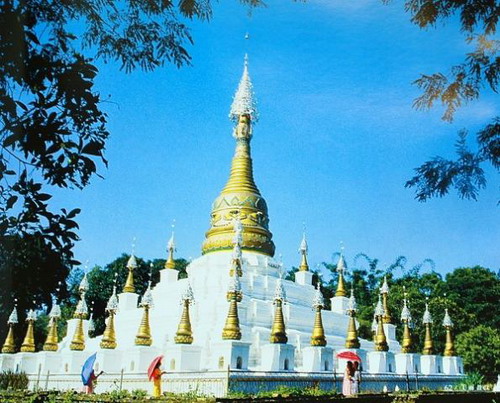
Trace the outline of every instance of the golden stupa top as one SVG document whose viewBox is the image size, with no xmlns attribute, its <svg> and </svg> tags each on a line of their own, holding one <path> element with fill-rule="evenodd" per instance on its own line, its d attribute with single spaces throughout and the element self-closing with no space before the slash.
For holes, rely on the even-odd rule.
<svg viewBox="0 0 500 403">
<path fill-rule="evenodd" d="M 267 205 L 256 185 L 253 178 L 253 171 L 250 147 L 250 143 L 252 136 L 252 123 L 256 121 L 258 116 L 250 76 L 248 70 L 248 61 L 245 56 L 244 71 L 232 104 L 229 117 L 236 125 L 233 132 L 233 136 L 236 140 L 236 147 L 231 166 L 230 176 L 225 186 L 213 203 L 211 215 L 211 227 L 206 233 L 206 238 L 202 247 L 203 254 L 224 250 L 233 250 L 234 220 L 240 220 L 243 228 L 241 249 L 254 251 L 270 256 L 274 255 L 275 247 L 272 241 L 272 235 L 268 228 L 269 220 L 268 216 Z"/>
</svg>

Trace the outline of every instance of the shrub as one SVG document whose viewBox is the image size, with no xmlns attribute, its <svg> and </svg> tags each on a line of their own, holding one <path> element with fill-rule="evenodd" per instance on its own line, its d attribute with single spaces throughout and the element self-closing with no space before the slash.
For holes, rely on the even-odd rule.
<svg viewBox="0 0 500 403">
<path fill-rule="evenodd" d="M 0 373 L 0 390 L 26 390 L 28 386 L 29 381 L 27 376 L 24 372 L 20 372 L 16 373 L 10 370 Z"/>
</svg>

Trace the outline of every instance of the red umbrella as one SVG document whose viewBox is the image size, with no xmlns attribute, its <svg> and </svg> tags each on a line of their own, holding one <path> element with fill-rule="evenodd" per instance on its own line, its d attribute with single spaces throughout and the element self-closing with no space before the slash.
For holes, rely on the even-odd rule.
<svg viewBox="0 0 500 403">
<path fill-rule="evenodd" d="M 148 372 L 147 370 L 148 375 L 148 379 L 151 381 L 153 374 L 154 371 L 158 364 L 159 363 L 160 363 L 164 356 L 162 355 L 160 355 L 153 359 L 148 368 Z"/>
<path fill-rule="evenodd" d="M 355 353 L 350 351 L 345 351 L 338 354 L 337 353 L 337 358 L 346 359 L 348 360 L 361 362 L 361 358 Z"/>
</svg>

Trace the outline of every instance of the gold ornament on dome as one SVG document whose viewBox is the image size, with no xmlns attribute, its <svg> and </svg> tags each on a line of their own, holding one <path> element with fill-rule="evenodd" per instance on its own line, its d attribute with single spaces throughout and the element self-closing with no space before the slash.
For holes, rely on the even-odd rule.
<svg viewBox="0 0 500 403">
<path fill-rule="evenodd" d="M 206 238 L 202 247 L 202 254 L 224 250 L 229 250 L 233 248 L 233 223 L 235 219 L 241 220 L 243 230 L 241 246 L 243 250 L 249 250 L 270 256 L 274 256 L 275 248 L 269 228 L 269 220 L 267 206 L 254 181 L 252 163 L 250 143 L 252 136 L 252 121 L 256 122 L 257 116 L 253 95 L 252 86 L 248 72 L 247 62 L 246 61 L 243 75 L 232 105 L 230 117 L 236 124 L 233 134 L 236 140 L 236 148 L 232 162 L 229 180 L 219 196 L 213 203 L 211 215 L 211 227 L 206 233 Z"/>
</svg>

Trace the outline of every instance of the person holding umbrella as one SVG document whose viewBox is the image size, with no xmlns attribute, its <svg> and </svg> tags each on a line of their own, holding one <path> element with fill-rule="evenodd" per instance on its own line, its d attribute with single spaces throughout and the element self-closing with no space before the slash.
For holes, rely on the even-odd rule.
<svg viewBox="0 0 500 403">
<path fill-rule="evenodd" d="M 351 351 L 344 351 L 337 354 L 337 358 L 340 359 L 348 360 L 344 374 L 342 388 L 342 394 L 346 396 L 350 396 L 358 393 L 359 387 L 360 376 L 359 363 L 361 362 L 361 358 L 355 353 Z M 359 364 L 356 367 L 355 364 Z M 355 373 L 357 368 L 357 374 Z"/>
<path fill-rule="evenodd" d="M 96 375 L 93 367 L 96 359 L 96 353 L 92 354 L 85 362 L 82 368 L 81 377 L 84 386 L 84 390 L 86 394 L 94 394 L 94 389 L 96 385 L 98 377 L 104 373 L 103 371 Z"/>
<path fill-rule="evenodd" d="M 360 362 L 358 361 L 354 361 L 354 373 L 352 378 L 352 382 L 351 391 L 352 395 L 356 395 L 359 393 L 359 389 L 361 381 L 361 371 Z"/>
<path fill-rule="evenodd" d="M 162 393 L 161 390 L 161 376 L 167 372 L 161 370 L 161 366 L 163 355 L 162 355 L 155 358 L 151 363 L 148 369 L 148 379 L 153 381 L 153 397 L 160 397 Z"/>
</svg>

